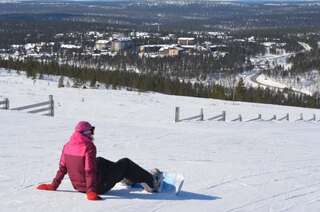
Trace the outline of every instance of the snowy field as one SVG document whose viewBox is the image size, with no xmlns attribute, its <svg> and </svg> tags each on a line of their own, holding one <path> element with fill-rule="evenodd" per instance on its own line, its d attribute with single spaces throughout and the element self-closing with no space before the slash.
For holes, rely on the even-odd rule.
<svg viewBox="0 0 320 212">
<path fill-rule="evenodd" d="M 127 212 L 131 211 L 148 212 L 154 211 L 165 212 L 194 212 L 198 211 L 219 212 L 278 212 L 282 211 L 299 212 L 320 212 L 320 151 L 319 132 L 320 122 L 295 122 L 301 112 L 308 120 L 313 114 L 320 115 L 320 110 L 234 102 L 197 98 L 171 96 L 152 93 L 143 93 L 123 91 L 63 88 L 58 89 L 56 81 L 34 81 L 0 70 L 0 99 L 9 97 L 11 107 L 21 106 L 48 100 L 49 93 L 54 96 L 56 107 L 55 118 L 21 112 L 0 110 L 1 147 L 0 156 L 0 211 L 45 211 L 49 212 L 64 211 L 108 211 Z M 61 149 L 71 134 L 76 123 L 81 120 L 88 120 L 96 126 L 95 144 L 99 155 L 114 161 L 126 156 L 148 169 L 158 167 L 163 170 L 181 172 L 186 178 L 182 193 L 178 196 L 163 194 L 151 194 L 139 191 L 128 190 L 120 186 L 102 196 L 105 200 L 95 202 L 87 201 L 85 195 L 74 191 L 67 176 L 57 192 L 40 191 L 35 189 L 37 184 L 51 181 L 57 169 Z M 200 108 L 204 109 L 205 119 L 218 114 L 224 109 L 227 113 L 227 122 L 207 121 L 190 121 L 173 123 L 175 106 L 181 106 L 182 118 L 199 114 Z M 291 121 L 287 122 L 269 122 L 265 121 L 247 122 L 230 122 L 241 113 L 246 121 L 257 116 L 260 112 L 264 118 L 271 118 L 274 114 L 279 117 L 289 113 Z"/>
</svg>

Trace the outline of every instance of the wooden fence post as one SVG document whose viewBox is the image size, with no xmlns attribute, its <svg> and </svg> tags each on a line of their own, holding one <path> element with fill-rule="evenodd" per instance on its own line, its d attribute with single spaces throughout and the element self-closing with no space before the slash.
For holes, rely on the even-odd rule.
<svg viewBox="0 0 320 212">
<path fill-rule="evenodd" d="M 278 116 L 274 115 L 273 116 L 271 119 L 265 121 L 270 121 L 277 120 L 277 117 Z"/>
<path fill-rule="evenodd" d="M 0 101 L 0 109 L 8 110 L 9 108 L 9 100 L 10 99 L 6 98 L 2 101 Z"/>
<path fill-rule="evenodd" d="M 177 107 L 175 109 L 175 122 L 179 122 L 180 120 L 180 109 L 181 108 Z"/>
<path fill-rule="evenodd" d="M 204 113 L 203 108 L 201 108 L 200 115 L 200 120 L 203 121 L 204 121 Z"/>
<path fill-rule="evenodd" d="M 53 95 L 49 95 L 50 109 L 49 115 L 53 117 L 54 115 L 54 104 Z"/>
<path fill-rule="evenodd" d="M 5 98 L 5 105 L 4 109 L 9 110 L 9 99 L 7 98 Z"/>
<path fill-rule="evenodd" d="M 285 120 L 289 121 L 289 113 L 287 113 L 286 116 L 282 117 L 283 118 L 278 119 L 278 121 L 282 121 Z"/>
<path fill-rule="evenodd" d="M 226 111 L 222 111 L 222 116 L 221 121 L 226 121 Z"/>
<path fill-rule="evenodd" d="M 313 117 L 309 120 L 307 121 L 316 121 L 316 114 L 313 114 Z"/>
</svg>

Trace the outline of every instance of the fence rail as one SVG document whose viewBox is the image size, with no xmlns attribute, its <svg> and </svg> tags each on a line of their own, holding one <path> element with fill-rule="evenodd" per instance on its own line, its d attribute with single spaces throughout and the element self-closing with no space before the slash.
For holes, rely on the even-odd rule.
<svg viewBox="0 0 320 212">
<path fill-rule="evenodd" d="M 239 114 L 238 118 L 232 120 L 230 121 L 236 122 L 234 121 L 238 121 L 242 122 L 242 116 L 243 115 Z"/>
<path fill-rule="evenodd" d="M 175 122 L 187 121 L 191 120 L 200 119 L 198 120 L 203 121 L 204 119 L 204 113 L 202 108 L 201 107 L 200 114 L 201 115 L 196 115 L 194 116 L 181 119 L 180 118 L 180 107 L 176 107 L 175 112 Z"/>
<path fill-rule="evenodd" d="M 278 119 L 278 121 L 282 121 L 285 120 L 289 121 L 289 113 L 287 113 L 286 116 L 282 117 L 283 118 Z"/>
<path fill-rule="evenodd" d="M 213 120 L 222 121 L 226 121 L 226 111 L 222 111 L 222 114 L 220 115 L 215 116 L 208 119 L 206 120 L 212 121 Z"/>
<path fill-rule="evenodd" d="M 49 101 L 42 102 L 30 105 L 23 106 L 14 108 L 11 108 L 11 110 L 22 111 L 28 110 L 28 111 L 25 112 L 32 113 L 36 113 L 49 112 L 43 115 L 52 116 L 53 118 L 54 114 L 54 103 L 53 96 L 51 95 L 49 95 Z M 0 101 L 0 109 L 4 109 L 9 110 L 9 100 L 7 97 L 4 101 Z M 33 110 L 29 110 L 29 109 L 31 109 Z"/>
<path fill-rule="evenodd" d="M 269 119 L 265 120 L 266 121 L 272 121 L 277 120 L 277 116 L 275 115 L 273 115 L 273 117 Z"/>
<path fill-rule="evenodd" d="M 22 110 L 25 110 L 33 108 L 42 106 L 46 106 L 46 105 L 50 104 L 50 101 L 46 101 L 46 102 L 39 103 L 25 106 L 14 108 L 10 109 L 13 110 L 20 110 L 18 111 Z"/>
<path fill-rule="evenodd" d="M 194 120 L 198 120 L 205 121 L 203 120 L 210 121 L 222 121 L 226 122 L 227 120 L 227 113 L 226 111 L 222 111 L 222 113 L 206 119 L 204 117 L 204 112 L 203 108 L 201 108 L 200 113 L 200 115 L 196 115 L 191 117 L 181 119 L 180 116 L 180 107 L 176 107 L 175 114 L 175 122 L 187 121 Z M 275 114 L 268 118 L 269 119 L 263 119 L 262 114 L 258 114 L 257 117 L 246 120 L 244 120 L 243 115 L 239 114 L 238 117 L 234 118 L 235 119 L 230 119 L 231 122 L 235 122 L 239 121 L 240 122 L 244 121 L 247 122 L 262 121 L 271 122 L 275 121 L 279 122 L 284 121 L 290 121 L 290 117 L 289 113 L 287 113 L 282 117 L 281 115 L 279 119 L 277 115 L 275 115 Z M 304 114 L 300 112 L 298 119 L 294 121 L 315 122 L 320 122 L 320 118 L 318 121 L 316 114 L 313 114 L 311 118 L 305 120 L 304 118 Z"/>
<path fill-rule="evenodd" d="M 259 117 L 255 118 L 252 119 L 246 121 L 248 122 L 255 121 L 262 120 L 262 114 L 258 114 L 258 116 Z"/>
<path fill-rule="evenodd" d="M 307 122 L 316 121 L 316 114 L 313 114 L 313 117 L 311 119 L 307 120 Z"/>
</svg>

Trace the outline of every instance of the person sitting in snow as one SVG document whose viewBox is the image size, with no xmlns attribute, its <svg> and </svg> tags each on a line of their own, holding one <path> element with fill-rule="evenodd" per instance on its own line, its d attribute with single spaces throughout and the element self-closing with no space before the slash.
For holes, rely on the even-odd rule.
<svg viewBox="0 0 320 212">
<path fill-rule="evenodd" d="M 146 191 L 151 192 L 157 192 L 160 186 L 160 182 L 162 178 L 162 173 L 157 169 L 152 170 L 150 173 L 129 159 L 124 157 L 116 162 L 109 161 L 101 157 L 96 157 L 96 147 L 93 142 L 93 138 L 95 127 L 88 122 L 82 121 L 76 125 L 75 130 L 70 139 L 64 146 L 61 156 L 57 173 L 51 184 L 41 184 L 36 188 L 40 190 L 56 190 L 67 172 L 69 176 L 73 187 L 78 191 L 86 194 L 88 200 L 99 200 L 102 198 L 97 194 L 102 194 L 110 190 L 117 183 L 122 181 L 127 184 L 136 183 L 141 183 Z"/>
</svg>

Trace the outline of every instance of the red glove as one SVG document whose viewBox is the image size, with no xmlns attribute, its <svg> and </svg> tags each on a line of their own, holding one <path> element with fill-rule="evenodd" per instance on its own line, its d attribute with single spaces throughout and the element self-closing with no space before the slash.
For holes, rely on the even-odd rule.
<svg viewBox="0 0 320 212">
<path fill-rule="evenodd" d="M 98 196 L 96 192 L 87 192 L 87 199 L 90 200 L 101 200 L 103 199 L 99 196 Z"/>
<path fill-rule="evenodd" d="M 37 189 L 42 190 L 47 190 L 52 191 L 56 190 L 56 187 L 52 184 L 39 184 L 41 185 L 37 186 Z"/>
</svg>

